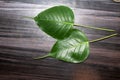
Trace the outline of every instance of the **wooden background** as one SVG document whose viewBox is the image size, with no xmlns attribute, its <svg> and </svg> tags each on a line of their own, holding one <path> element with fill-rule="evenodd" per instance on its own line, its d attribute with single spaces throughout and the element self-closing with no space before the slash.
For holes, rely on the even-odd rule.
<svg viewBox="0 0 120 80">
<path fill-rule="evenodd" d="M 111 38 L 106 40 L 95 43 L 91 43 L 90 46 L 90 55 L 86 61 L 82 63 L 78 64 L 64 63 L 66 62 L 59 61 L 55 59 L 49 58 L 44 59 L 40 60 L 33 60 L 33 58 L 39 56 L 44 55 L 50 52 L 51 48 L 55 41 L 54 39 L 47 35 L 42 31 L 41 31 L 32 19 L 23 18 L 25 17 L 23 16 L 28 16 L 33 17 L 43 10 L 52 6 L 57 5 L 65 5 L 70 7 L 73 9 L 75 16 L 75 22 L 76 24 L 80 24 L 92 26 L 109 28 L 114 29 L 120 34 L 120 3 L 116 3 L 111 0 L 78 0 L 0 0 L 0 80 L 120 80 L 120 35 Z M 78 28 L 84 31 L 89 38 L 90 40 L 101 37 L 107 35 L 111 34 L 113 33 L 109 32 L 94 30 L 83 28 Z"/>
</svg>

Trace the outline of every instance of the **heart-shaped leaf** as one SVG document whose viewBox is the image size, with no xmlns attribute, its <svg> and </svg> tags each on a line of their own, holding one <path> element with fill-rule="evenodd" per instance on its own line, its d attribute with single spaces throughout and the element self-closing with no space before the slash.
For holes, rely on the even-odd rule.
<svg viewBox="0 0 120 80">
<path fill-rule="evenodd" d="M 77 63 L 82 62 L 88 57 L 89 51 L 89 42 L 87 38 L 84 33 L 76 29 L 73 29 L 73 30 L 68 38 L 62 40 L 58 40 L 53 47 L 50 53 L 49 52 L 49 56 L 56 58 L 60 60 L 62 60 L 68 62 Z"/>
<path fill-rule="evenodd" d="M 73 12 L 69 7 L 63 6 L 56 6 L 51 8 L 50 8 L 38 14 L 34 19 L 39 27 L 45 32 L 49 35 L 57 39 L 63 39 L 69 36 L 70 33 L 73 28 L 74 22 L 74 16 Z"/>
</svg>

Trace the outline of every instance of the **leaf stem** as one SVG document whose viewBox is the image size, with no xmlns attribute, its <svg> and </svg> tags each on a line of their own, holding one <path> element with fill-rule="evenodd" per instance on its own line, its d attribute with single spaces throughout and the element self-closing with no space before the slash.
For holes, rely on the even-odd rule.
<svg viewBox="0 0 120 80">
<path fill-rule="evenodd" d="M 50 56 L 49 54 L 46 55 L 34 58 L 35 59 L 41 59 L 46 58 Z"/>
<path fill-rule="evenodd" d="M 102 40 L 107 39 L 114 36 L 119 35 L 116 33 L 114 34 L 113 34 L 100 38 L 90 41 L 88 42 L 94 43 L 92 42 L 97 42 Z"/>
<path fill-rule="evenodd" d="M 23 17 L 23 18 L 34 19 L 34 17 L 24 16 Z"/>
<path fill-rule="evenodd" d="M 74 26 L 82 27 L 89 28 L 93 29 L 106 31 L 112 32 L 116 31 L 115 30 L 104 28 L 99 28 L 90 26 L 86 26 L 82 25 L 74 24 Z"/>
</svg>

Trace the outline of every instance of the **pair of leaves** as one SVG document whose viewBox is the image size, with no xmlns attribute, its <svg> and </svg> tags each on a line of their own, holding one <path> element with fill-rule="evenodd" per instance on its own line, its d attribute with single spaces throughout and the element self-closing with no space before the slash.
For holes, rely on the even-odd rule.
<svg viewBox="0 0 120 80">
<path fill-rule="evenodd" d="M 74 15 L 73 11 L 69 8 L 65 6 L 57 6 L 50 8 L 44 11 L 37 15 L 34 19 L 38 26 L 46 33 L 52 37 L 56 39 L 57 39 L 57 41 L 54 45 L 51 51 L 46 57 L 50 56 L 51 57 L 68 62 L 74 63 L 78 63 L 83 61 L 88 57 L 89 51 L 89 42 L 87 38 L 83 32 L 79 30 L 73 28 L 74 22 Z"/>
</svg>

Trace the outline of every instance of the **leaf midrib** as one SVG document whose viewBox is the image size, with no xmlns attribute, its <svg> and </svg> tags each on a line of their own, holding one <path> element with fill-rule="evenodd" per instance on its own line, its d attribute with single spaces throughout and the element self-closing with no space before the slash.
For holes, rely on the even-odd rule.
<svg viewBox="0 0 120 80">
<path fill-rule="evenodd" d="M 74 21 L 72 24 L 72 22 L 68 22 L 62 21 L 64 22 L 60 21 L 56 21 L 43 19 L 40 19 L 38 20 L 45 21 L 53 22 L 66 24 L 74 25 Z"/>
<path fill-rule="evenodd" d="M 86 43 L 88 43 L 88 41 L 84 41 L 86 42 L 81 42 L 77 44 L 74 46 L 67 48 L 63 48 L 60 50 L 65 50 L 77 47 L 81 44 Z"/>
</svg>

